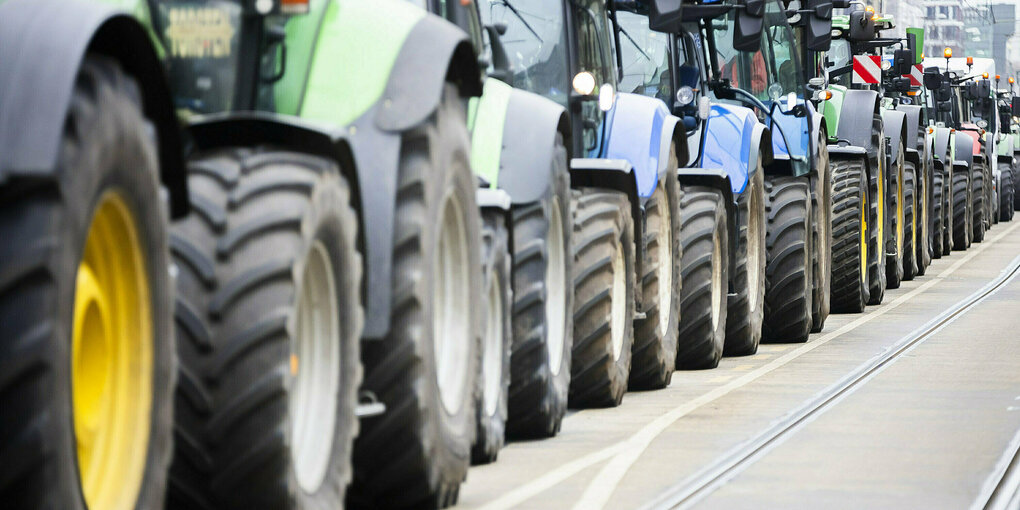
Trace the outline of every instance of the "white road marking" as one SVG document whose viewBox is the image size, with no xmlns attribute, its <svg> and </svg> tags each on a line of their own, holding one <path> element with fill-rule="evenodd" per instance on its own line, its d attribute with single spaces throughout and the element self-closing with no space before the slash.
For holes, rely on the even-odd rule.
<svg viewBox="0 0 1020 510">
<path fill-rule="evenodd" d="M 631 436 L 608 447 L 566 463 L 508 492 L 480 508 L 484 510 L 507 510 L 512 509 L 582 471 L 606 460 L 610 460 L 589 484 L 581 499 L 573 507 L 579 510 L 603 509 L 624 476 L 656 437 L 678 420 L 695 410 L 733 392 L 805 354 L 893 310 L 946 278 L 983 251 L 1020 227 L 1018 222 L 962 257 L 936 276 L 891 302 L 864 313 L 860 317 L 833 331 L 798 347 L 755 370 L 680 405 L 651 421 Z"/>
</svg>

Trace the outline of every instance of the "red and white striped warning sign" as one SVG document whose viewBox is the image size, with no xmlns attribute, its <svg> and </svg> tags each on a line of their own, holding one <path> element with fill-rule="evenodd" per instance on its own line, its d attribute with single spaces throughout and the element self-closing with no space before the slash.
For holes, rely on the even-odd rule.
<svg viewBox="0 0 1020 510">
<path fill-rule="evenodd" d="M 862 56 L 854 56 L 853 67 L 853 83 L 866 84 L 876 84 L 881 82 L 881 57 L 876 55 L 864 55 Z"/>
<path fill-rule="evenodd" d="M 921 64 L 912 65 L 910 74 L 902 75 L 905 77 L 909 77 L 911 86 L 921 86 L 923 77 L 923 68 Z"/>
</svg>

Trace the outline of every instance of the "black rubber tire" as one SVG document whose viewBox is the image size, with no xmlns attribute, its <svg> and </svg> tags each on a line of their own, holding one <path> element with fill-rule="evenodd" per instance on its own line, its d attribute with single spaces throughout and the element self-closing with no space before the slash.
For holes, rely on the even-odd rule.
<svg viewBox="0 0 1020 510">
<path fill-rule="evenodd" d="M 570 377 L 574 290 L 572 279 L 574 262 L 572 252 L 573 213 L 566 152 L 561 138 L 557 137 L 556 153 L 553 162 L 548 193 L 535 203 L 514 206 L 512 211 L 513 287 L 513 339 L 511 359 L 511 381 L 509 397 L 507 433 L 510 438 L 536 438 L 554 436 L 559 430 L 566 411 Z M 554 209 L 559 209 L 561 240 L 563 250 L 562 319 L 560 363 L 555 367 L 551 367 L 548 347 L 550 322 L 548 317 L 551 295 L 549 278 L 551 230 Z"/>
<path fill-rule="evenodd" d="M 681 230 L 681 241 L 683 252 L 681 259 L 681 281 L 679 339 L 676 366 L 680 369 L 699 369 L 716 368 L 723 354 L 727 316 L 728 246 L 729 234 L 724 198 L 721 192 L 715 188 L 699 186 L 683 186 L 680 203 L 682 223 Z M 718 310 L 718 317 L 712 318 L 712 310 Z"/>
<path fill-rule="evenodd" d="M 1013 192 L 1012 196 L 1013 198 L 1012 202 L 1014 211 L 1020 210 L 1020 161 L 1017 157 L 1017 153 L 1015 152 L 1013 157 L 1011 166 L 1012 172 Z"/>
<path fill-rule="evenodd" d="M 777 176 L 766 179 L 766 203 L 768 219 L 765 309 L 762 342 L 803 342 L 807 340 L 812 326 L 812 253 L 810 185 L 806 177 Z"/>
<path fill-rule="evenodd" d="M 115 61 L 88 54 L 77 74 L 53 175 L 29 179 L 9 178 L 0 189 L 0 314 L 0 451 L 4 451 L 0 471 L 0 499 L 4 508 L 85 510 L 73 421 L 71 365 L 73 317 L 78 269 L 94 212 L 107 191 L 116 190 L 134 218 L 139 247 L 144 253 L 150 297 L 153 369 L 149 434 L 139 486 L 139 492 L 131 508 L 162 508 L 172 447 L 172 391 L 175 384 L 176 357 L 174 350 L 172 315 L 172 282 L 168 271 L 167 206 L 160 196 L 158 161 L 150 127 L 143 115 L 140 89 Z"/>
<path fill-rule="evenodd" d="M 642 293 L 645 318 L 635 320 L 630 377 L 628 387 L 632 390 L 647 390 L 664 388 L 669 385 L 675 366 L 679 320 L 679 299 L 681 286 L 680 201 L 679 181 L 675 178 L 669 178 L 660 184 L 645 205 L 645 233 L 643 237 L 645 262 L 641 264 L 642 274 L 638 287 Z M 668 303 L 661 302 L 659 268 L 662 263 L 671 264 Z M 671 150 L 667 175 L 676 176 L 677 162 L 675 148 Z M 662 242 L 668 242 L 668 260 L 662 260 L 659 253 Z M 659 233 L 663 227 L 668 228 L 669 240 L 664 241 Z M 668 212 L 669 218 L 663 218 L 659 208 L 661 204 Z M 662 314 L 666 314 L 664 324 Z M 663 221 L 669 222 L 667 227 Z"/>
<path fill-rule="evenodd" d="M 475 431 L 474 392 L 466 390 L 454 412 L 441 402 L 433 338 L 433 287 L 446 279 L 432 269 L 438 250 L 438 239 L 443 203 L 452 197 L 458 202 L 468 247 L 480 247 L 479 209 L 476 203 L 476 179 L 470 170 L 468 134 L 464 123 L 466 103 L 453 85 L 447 84 L 440 105 L 427 122 L 403 135 L 397 179 L 396 208 L 393 231 L 392 313 L 386 338 L 364 343 L 362 358 L 366 375 L 362 390 L 371 392 L 387 406 L 384 414 L 362 420 L 362 432 L 355 441 L 354 454 L 355 477 L 347 497 L 347 507 L 400 508 L 413 507 L 440 508 L 456 504 L 460 483 L 466 478 Z M 467 301 L 455 309 L 469 329 L 465 355 L 466 371 L 462 384 L 474 389 L 477 370 L 480 331 L 481 271 L 468 271 Z M 479 249 L 466 249 L 467 268 L 481 268 Z"/>
<path fill-rule="evenodd" d="M 902 263 L 903 267 L 903 281 L 913 280 L 918 273 L 919 263 L 917 257 L 918 229 L 919 223 L 916 216 L 917 208 L 916 168 L 913 162 L 905 162 L 904 171 L 904 234 Z"/>
<path fill-rule="evenodd" d="M 954 228 L 955 216 L 953 206 L 954 201 L 953 180 L 957 173 L 952 165 L 948 165 L 948 170 L 944 173 L 943 184 L 943 216 L 942 220 L 943 230 L 943 248 L 942 252 L 944 256 L 950 256 L 954 248 Z M 961 246 L 961 250 L 966 248 Z"/>
<path fill-rule="evenodd" d="M 625 193 L 595 188 L 581 188 L 574 191 L 575 202 L 574 243 L 574 286 L 575 296 L 573 341 L 569 404 L 573 408 L 610 407 L 619 405 L 626 391 L 630 372 L 634 331 L 633 319 L 635 307 L 635 259 L 634 226 L 630 202 Z M 624 299 L 624 314 L 615 321 L 613 315 L 615 299 Z M 621 267 L 614 267 L 613 257 L 619 257 L 624 275 L 621 282 L 616 280 L 616 273 Z M 618 348 L 613 338 L 617 334 L 621 340 Z"/>
<path fill-rule="evenodd" d="M 901 194 L 904 201 L 906 197 L 905 177 L 906 169 L 906 164 L 904 156 L 904 145 L 901 139 L 896 141 L 899 146 L 898 155 L 892 163 L 888 180 L 890 184 L 887 193 L 889 199 L 887 213 L 890 228 L 886 232 L 886 289 L 898 289 L 905 274 L 904 264 L 906 229 L 904 229 L 904 237 L 902 243 L 897 235 L 901 225 L 901 220 L 899 216 Z M 906 214 L 904 208 L 904 224 Z"/>
<path fill-rule="evenodd" d="M 512 304 L 511 259 L 506 214 L 502 211 L 482 211 L 482 252 L 481 256 L 483 280 L 482 295 L 487 307 L 483 309 L 496 313 L 485 313 L 481 347 L 481 358 L 475 401 L 477 417 L 477 432 L 471 455 L 473 464 L 486 464 L 494 462 L 505 443 L 505 435 L 508 407 L 510 376 L 510 363 L 512 336 Z M 485 370 L 494 370 L 499 383 L 499 391 L 493 396 L 485 396 L 487 380 Z M 490 336 L 494 342 L 498 338 L 498 345 L 488 345 Z M 493 301 L 499 302 L 495 307 Z"/>
<path fill-rule="evenodd" d="M 357 217 L 351 206 L 351 191 L 335 162 L 317 156 L 267 149 L 226 149 L 192 157 L 189 170 L 189 188 L 193 214 L 173 225 L 171 246 L 179 273 L 176 311 L 180 385 L 176 403 L 176 452 L 171 474 L 169 508 L 307 508 L 340 506 L 351 475 L 352 443 L 358 429 L 355 409 L 362 376 L 359 347 L 363 318 L 361 299 L 361 257 L 357 250 Z M 341 332 L 338 407 L 333 438 L 321 438 L 325 448 L 332 441 L 332 453 L 322 484 L 310 493 L 299 486 L 291 448 L 290 388 L 294 385 L 295 327 L 304 269 L 317 242 L 325 250 L 334 275 Z"/>
<path fill-rule="evenodd" d="M 877 155 L 878 166 L 869 170 L 869 202 L 871 211 L 869 224 L 868 271 L 869 300 L 867 304 L 874 305 L 882 303 L 887 286 L 887 265 L 886 246 L 891 231 L 890 208 L 889 190 L 887 185 L 890 181 L 888 177 L 888 164 L 881 118 L 877 117 L 875 121 L 873 130 L 874 146 L 879 147 Z M 879 203 L 882 207 L 881 215 L 883 227 L 880 239 L 880 231 L 877 227 L 880 221 Z"/>
<path fill-rule="evenodd" d="M 862 236 L 870 237 L 866 227 L 865 214 L 869 214 L 867 179 L 864 160 L 860 159 L 836 160 L 831 166 L 834 193 L 833 216 L 833 231 L 831 302 L 832 311 L 836 313 L 862 313 L 869 299 L 867 265 L 862 269 L 862 257 L 866 257 L 866 246 L 862 246 Z"/>
<path fill-rule="evenodd" d="M 989 225 L 988 218 L 989 220 L 990 203 L 988 199 L 988 191 L 986 188 L 992 184 L 987 180 L 985 165 L 983 164 L 976 164 L 972 172 L 971 187 L 972 207 L 971 221 L 972 243 L 979 243 L 983 242 L 985 236 L 985 232 Z"/>
<path fill-rule="evenodd" d="M 923 276 L 932 262 L 933 253 L 932 190 L 932 164 L 928 161 L 922 159 L 921 165 L 915 168 L 915 201 L 917 207 L 914 212 L 916 229 L 914 237 L 915 241 L 915 258 L 917 269 L 915 276 Z"/>
<path fill-rule="evenodd" d="M 944 225 L 943 221 L 944 215 L 943 207 L 944 181 L 944 175 L 942 171 L 935 170 L 932 176 L 932 206 L 931 210 L 932 220 L 931 242 L 932 244 L 932 255 L 933 259 L 940 259 L 947 248 L 944 243 Z"/>
<path fill-rule="evenodd" d="M 737 227 L 739 231 L 737 238 L 738 245 L 734 251 L 736 258 L 733 280 L 735 293 L 728 296 L 727 324 L 724 351 L 725 356 L 753 355 L 757 350 L 761 339 L 761 330 L 764 313 L 766 247 L 766 224 L 764 180 L 764 173 L 759 160 L 759 165 L 737 202 Z M 755 295 L 751 298 L 752 285 L 748 278 L 753 264 L 757 276 L 753 286 Z M 757 253 L 749 253 L 749 240 L 756 237 Z M 750 219 L 753 214 L 757 218 L 755 231 L 749 230 Z"/>
<path fill-rule="evenodd" d="M 953 249 L 956 251 L 964 251 L 970 246 L 970 216 L 968 213 L 971 209 L 971 191 L 968 172 L 958 171 L 953 174 L 952 188 L 953 214 Z"/>
<path fill-rule="evenodd" d="M 809 174 L 810 179 L 812 219 L 812 332 L 818 332 L 822 330 L 831 308 L 832 238 L 832 183 L 828 151 L 824 134 L 820 132 L 818 141 L 819 155 L 816 174 Z"/>
<path fill-rule="evenodd" d="M 999 201 L 999 221 L 1006 222 L 1012 221 L 1015 212 L 1013 207 L 1015 190 L 1014 185 L 1014 170 L 1012 164 L 1005 166 L 1001 172 L 1001 181 Z"/>
</svg>

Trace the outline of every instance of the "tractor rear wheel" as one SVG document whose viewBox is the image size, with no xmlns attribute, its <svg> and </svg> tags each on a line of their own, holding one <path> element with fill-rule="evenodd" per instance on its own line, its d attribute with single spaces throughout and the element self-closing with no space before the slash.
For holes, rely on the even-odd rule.
<svg viewBox="0 0 1020 510">
<path fill-rule="evenodd" d="M 639 288 L 643 296 L 645 318 L 635 320 L 629 389 L 659 389 L 668 386 L 675 368 L 677 345 L 677 335 L 680 311 L 679 306 L 681 258 L 680 229 L 679 182 L 675 177 L 677 165 L 674 148 L 670 153 L 669 178 L 660 184 L 646 204 L 646 234 L 643 238 L 645 259 Z"/>
<path fill-rule="evenodd" d="M 925 274 L 931 263 L 932 257 L 932 167 L 926 162 L 922 161 L 921 166 L 915 166 L 915 201 L 917 208 L 914 213 L 915 219 L 915 258 L 917 269 L 915 276 L 921 276 Z"/>
<path fill-rule="evenodd" d="M 869 230 L 868 267 L 869 304 L 874 305 L 880 304 L 883 300 L 887 284 L 887 265 L 886 246 L 888 237 L 891 233 L 891 221 L 888 208 L 890 201 L 888 196 L 887 183 L 888 165 L 881 120 L 877 119 L 875 125 L 873 136 L 875 140 L 874 146 L 878 147 L 877 160 L 877 166 L 869 170 L 869 194 L 870 214 L 868 224 L 872 226 Z"/>
<path fill-rule="evenodd" d="M 510 379 L 510 351 L 512 339 L 511 315 L 512 311 L 511 258 L 509 251 L 509 240 L 504 211 L 493 212 L 484 211 L 482 220 L 482 265 L 483 283 L 482 294 L 485 305 L 484 325 L 481 346 L 481 363 L 476 392 L 477 431 L 475 443 L 472 449 L 472 462 L 476 464 L 487 464 L 495 461 L 505 442 L 505 437 Z"/>
<path fill-rule="evenodd" d="M 682 223 L 681 232 L 681 243 L 683 250 L 681 261 L 681 282 L 680 307 L 681 311 L 678 340 L 677 367 L 683 369 L 698 369 L 713 368 L 717 366 L 723 354 L 727 316 L 727 296 L 729 240 L 727 217 L 723 194 L 715 188 L 699 186 L 684 186 L 680 202 Z"/>
<path fill-rule="evenodd" d="M 0 500 L 6 508 L 162 508 L 172 447 L 172 400 L 175 366 L 172 314 L 172 291 L 167 234 L 167 204 L 160 196 L 157 148 L 142 108 L 142 95 L 137 84 L 115 61 L 89 54 L 79 69 L 66 118 L 55 171 L 51 178 L 10 179 L 0 187 L 0 343 L 0 391 L 3 411 L 0 415 L 0 451 L 6 452 L 0 470 Z"/>
<path fill-rule="evenodd" d="M 869 299 L 868 276 L 868 217 L 870 209 L 868 203 L 867 177 L 864 160 L 860 159 L 838 160 L 831 165 L 834 192 L 833 211 L 833 256 L 831 298 L 833 311 L 841 313 L 862 313 Z"/>
<path fill-rule="evenodd" d="M 987 173 L 984 164 L 979 164 L 972 173 L 971 188 L 972 204 L 973 208 L 972 217 L 972 243 L 981 243 L 984 239 L 987 226 L 986 220 L 990 220 L 989 212 L 990 206 L 987 188 L 991 187 L 991 182 L 987 178 Z"/>
<path fill-rule="evenodd" d="M 633 321 L 635 301 L 635 259 L 634 226 L 630 202 L 625 193 L 594 188 L 582 188 L 575 191 L 574 256 L 575 263 L 574 286 L 575 297 L 573 345 L 569 401 L 571 408 L 619 406 L 627 387 L 630 372 L 634 329 Z"/>
<path fill-rule="evenodd" d="M 953 183 L 958 172 L 951 163 L 943 176 L 943 216 L 942 220 L 943 230 L 943 256 L 950 256 L 954 248 L 954 234 L 955 212 L 953 207 L 955 199 Z M 965 246 L 959 249 L 965 249 Z"/>
<path fill-rule="evenodd" d="M 886 273 L 887 289 L 898 289 L 905 274 L 906 234 L 906 168 L 904 154 L 904 143 L 900 140 L 896 142 L 899 146 L 898 154 L 890 171 L 890 179 L 891 187 L 889 191 L 891 228 L 886 245 L 893 249 L 885 249 L 886 257 Z"/>
<path fill-rule="evenodd" d="M 736 256 L 735 266 L 736 272 L 733 278 L 736 293 L 728 296 L 727 327 L 724 354 L 728 356 L 754 354 L 760 344 L 764 307 L 766 250 L 766 222 L 764 180 L 764 173 L 759 159 L 758 167 L 738 200 L 737 211 L 738 245 L 734 251 Z"/>
<path fill-rule="evenodd" d="M 1002 170 L 1001 175 L 1001 185 L 999 191 L 999 221 L 1006 222 L 1012 221 L 1015 212 L 1013 207 L 1014 199 L 1014 170 L 1011 164 Z"/>
<path fill-rule="evenodd" d="M 902 262 L 903 268 L 903 281 L 913 280 L 918 273 L 920 263 L 917 258 L 918 228 L 919 223 L 916 216 L 918 210 L 916 168 L 913 162 L 906 162 L 904 167 L 903 206 L 903 258 Z"/>
<path fill-rule="evenodd" d="M 944 241 L 944 225 L 943 221 L 944 215 L 943 207 L 944 179 L 943 172 L 935 170 L 932 176 L 932 206 L 931 210 L 932 220 L 931 242 L 932 244 L 932 255 L 933 259 L 940 259 L 943 255 L 945 248 Z"/>
<path fill-rule="evenodd" d="M 362 377 L 359 348 L 363 316 L 360 296 L 362 263 L 357 248 L 357 218 L 351 206 L 351 191 L 335 162 L 316 156 L 265 149 L 233 149 L 198 155 L 189 164 L 189 188 L 193 214 L 174 225 L 170 243 L 179 272 L 176 316 L 181 385 L 176 404 L 176 454 L 171 473 L 170 507 L 261 508 L 300 508 L 341 505 L 351 474 L 352 441 L 357 432 L 356 393 Z"/>
<path fill-rule="evenodd" d="M 812 328 L 812 332 L 821 331 L 830 312 L 832 252 L 832 183 L 828 153 L 825 135 L 820 132 L 818 141 L 819 153 L 817 165 L 817 174 L 810 174 L 812 218 Z"/>
<path fill-rule="evenodd" d="M 512 210 L 513 262 L 513 335 L 507 430 L 508 436 L 516 438 L 535 438 L 552 436 L 558 432 L 566 411 L 570 378 L 574 289 L 572 280 L 574 259 L 571 250 L 573 223 L 573 213 L 566 152 L 561 137 L 557 136 L 557 144 L 549 175 L 550 181 L 547 194 L 534 203 L 513 206 Z"/>
<path fill-rule="evenodd" d="M 766 180 L 768 227 L 766 244 L 768 257 L 766 269 L 765 315 L 763 325 L 763 342 L 803 342 L 807 340 L 812 326 L 812 264 L 811 203 L 809 182 L 805 177 L 773 177 Z"/>
<path fill-rule="evenodd" d="M 958 251 L 964 251 L 970 246 L 970 223 L 971 193 L 969 173 L 965 170 L 954 172 L 952 178 L 952 222 L 953 250 Z"/>
<path fill-rule="evenodd" d="M 363 390 L 373 393 L 388 409 L 383 415 L 362 420 L 363 431 L 354 443 L 355 478 L 347 499 L 348 507 L 446 507 L 456 503 L 460 485 L 466 477 L 475 431 L 474 387 L 478 371 L 481 316 L 480 230 L 475 178 L 470 169 L 468 136 L 464 123 L 466 105 L 455 86 L 447 84 L 440 106 L 427 123 L 405 134 L 400 152 L 393 234 L 392 313 L 388 335 L 377 341 L 365 342 L 362 357 L 366 372 Z"/>
</svg>

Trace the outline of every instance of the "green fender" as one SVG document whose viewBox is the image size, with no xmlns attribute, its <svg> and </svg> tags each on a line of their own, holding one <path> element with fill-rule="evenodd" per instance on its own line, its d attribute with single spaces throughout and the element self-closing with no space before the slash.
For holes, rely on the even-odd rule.
<svg viewBox="0 0 1020 510">
<path fill-rule="evenodd" d="M 485 82 L 482 97 L 472 99 L 469 105 L 468 122 L 472 142 L 471 163 L 475 174 L 484 179 L 495 189 L 498 185 L 498 181 L 503 144 L 504 127 L 508 106 L 513 89 L 510 85 L 495 79 L 489 79 Z"/>
<path fill-rule="evenodd" d="M 822 101 L 821 108 L 826 124 L 829 128 L 828 138 L 832 142 L 837 141 L 839 133 L 837 131 L 839 124 L 839 118 L 846 92 L 846 87 L 831 84 L 828 90 L 832 93 L 832 97 L 828 100 Z"/>
</svg>

